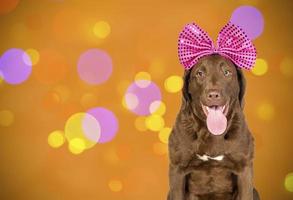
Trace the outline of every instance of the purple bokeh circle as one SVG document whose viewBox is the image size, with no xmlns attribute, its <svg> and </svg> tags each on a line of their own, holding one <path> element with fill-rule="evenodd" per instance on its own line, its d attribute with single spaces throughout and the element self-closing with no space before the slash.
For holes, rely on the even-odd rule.
<svg viewBox="0 0 293 200">
<path fill-rule="evenodd" d="M 100 84 L 108 80 L 112 72 L 112 61 L 110 56 L 104 51 L 97 49 L 90 49 L 81 54 L 79 58 L 77 66 L 78 73 L 81 79 L 89 84 L 94 85 Z"/>
<path fill-rule="evenodd" d="M 257 8 L 250 6 L 241 6 L 234 10 L 234 12 L 232 14 L 230 21 L 235 24 L 239 26 L 245 31 L 247 35 L 250 39 L 254 39 L 258 37 L 263 31 L 264 25 L 264 21 L 263 17 L 261 13 Z"/>
<path fill-rule="evenodd" d="M 100 136 L 98 142 L 99 143 L 105 143 L 111 141 L 115 136 L 118 130 L 118 120 L 113 112 L 105 108 L 100 107 L 97 107 L 90 109 L 85 113 L 87 113 L 93 116 L 98 122 L 100 126 L 100 131 L 101 129 Z"/>
<path fill-rule="evenodd" d="M 87 113 L 86 113 L 82 121 L 82 126 L 85 137 L 91 141 L 96 142 L 98 142 L 100 138 L 101 132 L 101 127 L 99 123 L 95 117 Z"/>
<path fill-rule="evenodd" d="M 24 51 L 20 49 L 14 48 L 8 50 L 4 53 L 0 59 L 0 70 L 5 81 L 10 84 L 19 84 L 23 82 L 28 79 L 29 75 L 31 74 L 32 68 L 32 63 L 30 58 L 28 54 Z"/>
<path fill-rule="evenodd" d="M 134 81 L 128 88 L 126 92 L 126 94 L 131 94 L 135 95 L 138 101 L 138 103 L 136 107 L 130 110 L 138 115 L 144 115 L 142 116 L 150 115 L 150 105 L 155 101 L 160 101 L 161 99 L 161 92 L 159 88 L 154 82 L 150 82 L 147 86 L 148 87 L 141 87 L 137 84 Z"/>
</svg>

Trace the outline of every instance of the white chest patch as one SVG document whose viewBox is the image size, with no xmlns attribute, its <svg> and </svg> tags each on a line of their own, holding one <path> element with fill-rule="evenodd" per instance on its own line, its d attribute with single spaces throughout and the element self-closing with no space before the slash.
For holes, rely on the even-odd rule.
<svg viewBox="0 0 293 200">
<path fill-rule="evenodd" d="M 199 159 L 205 161 L 211 160 L 222 161 L 224 157 L 224 155 L 221 155 L 214 157 L 209 156 L 205 154 L 201 156 L 202 155 L 196 154 Z"/>
</svg>

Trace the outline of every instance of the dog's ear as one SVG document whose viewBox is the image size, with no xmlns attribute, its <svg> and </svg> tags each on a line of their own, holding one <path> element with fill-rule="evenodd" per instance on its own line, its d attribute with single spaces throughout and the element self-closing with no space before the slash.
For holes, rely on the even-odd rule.
<svg viewBox="0 0 293 200">
<path fill-rule="evenodd" d="M 244 108 L 244 97 L 246 86 L 246 80 L 243 73 L 241 69 L 237 68 L 236 67 L 237 73 L 237 77 L 240 90 L 239 91 L 239 102 L 242 109 Z"/>
<path fill-rule="evenodd" d="M 182 101 L 183 107 L 188 106 L 191 101 L 191 96 L 189 92 L 189 85 L 191 70 L 185 70 L 184 73 L 183 77 L 183 81 L 182 96 L 183 96 Z"/>
</svg>

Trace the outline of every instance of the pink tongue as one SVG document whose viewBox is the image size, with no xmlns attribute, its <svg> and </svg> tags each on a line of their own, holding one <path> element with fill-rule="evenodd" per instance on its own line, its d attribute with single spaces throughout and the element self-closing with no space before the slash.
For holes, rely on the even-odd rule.
<svg viewBox="0 0 293 200">
<path fill-rule="evenodd" d="M 220 109 L 209 109 L 208 115 L 207 118 L 207 125 L 208 129 L 211 133 L 215 135 L 219 135 L 223 134 L 226 129 L 227 125 L 227 120 L 225 116 Z"/>
</svg>

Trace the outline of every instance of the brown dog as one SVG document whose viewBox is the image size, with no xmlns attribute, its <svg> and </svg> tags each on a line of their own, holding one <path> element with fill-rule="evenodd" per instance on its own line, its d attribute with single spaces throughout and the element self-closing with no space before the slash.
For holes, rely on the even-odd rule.
<svg viewBox="0 0 293 200">
<path fill-rule="evenodd" d="M 168 200 L 259 200 L 258 192 L 253 188 L 253 162 L 254 140 L 247 126 L 243 112 L 245 85 L 245 80 L 241 70 L 236 67 L 229 59 L 216 54 L 202 57 L 197 64 L 190 69 L 185 71 L 182 104 L 171 134 L 169 138 L 169 155 L 170 159 L 169 174 L 169 180 L 170 190 L 168 196 Z M 224 133 L 216 135 L 212 134 L 213 127 L 224 127 Z M 226 119 L 226 124 L 220 120 L 214 119 L 216 117 Z M 210 126 L 207 118 L 212 121 Z M 213 125 L 213 120 L 216 121 Z"/>
</svg>

